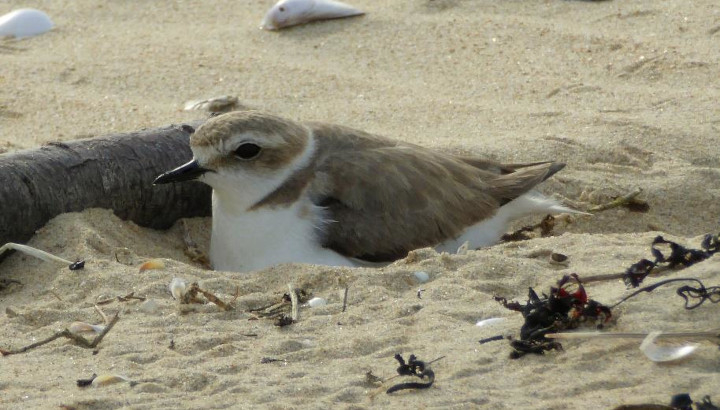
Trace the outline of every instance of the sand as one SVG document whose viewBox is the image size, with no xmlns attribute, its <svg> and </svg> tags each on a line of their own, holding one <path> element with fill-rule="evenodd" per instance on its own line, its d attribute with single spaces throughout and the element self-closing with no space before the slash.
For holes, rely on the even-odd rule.
<svg viewBox="0 0 720 410">
<path fill-rule="evenodd" d="M 131 292 L 148 299 L 102 305 L 108 316 L 119 311 L 120 319 L 94 352 L 64 339 L 0 360 L 0 408 L 127 408 L 456 407 L 546 409 L 605 408 L 634 403 L 669 403 L 672 394 L 689 392 L 695 400 L 709 394 L 719 403 L 720 369 L 717 344 L 703 343 L 694 354 L 676 363 L 652 363 L 638 349 L 639 341 L 567 341 L 562 351 L 510 360 L 507 341 L 479 345 L 477 340 L 498 334 L 518 336 L 522 318 L 493 301 L 493 294 L 524 302 L 529 287 L 546 292 L 563 274 L 593 275 L 619 273 L 641 258 L 650 258 L 650 243 L 657 234 L 696 248 L 705 233 L 717 233 L 720 211 L 720 148 L 717 143 L 720 18 L 714 1 L 631 2 L 414 0 L 410 2 L 363 1 L 351 3 L 369 13 L 364 17 L 312 24 L 275 33 L 257 29 L 270 2 L 190 2 L 11 1 L 0 4 L 0 14 L 25 6 L 47 11 L 58 27 L 50 33 L 23 41 L 0 41 L 0 152 L 34 148 L 51 141 L 76 139 L 205 118 L 203 112 L 181 110 L 185 101 L 231 94 L 245 104 L 296 119 L 334 122 L 439 149 L 487 156 L 507 162 L 562 160 L 568 167 L 540 188 L 583 210 L 640 187 L 651 209 L 643 214 L 616 209 L 558 225 L 554 237 L 500 245 L 459 255 L 440 255 L 425 249 L 380 270 L 286 265 L 248 274 L 207 271 L 184 255 L 181 225 L 160 233 L 118 219 L 106 209 L 58 216 L 28 242 L 68 259 L 85 258 L 86 269 L 78 271 L 15 254 L 0 263 L 0 280 L 18 280 L 0 291 L 0 349 L 16 348 L 44 338 L 76 321 L 102 323 L 92 303 Z M 720 305 L 707 303 L 692 311 L 685 310 L 673 284 L 619 305 L 606 329 L 613 332 L 700 331 L 719 328 Z M 431 389 L 389 394 L 366 380 L 366 371 L 385 379 L 395 374 L 395 353 L 431 361 L 437 379 Z M 279 329 L 268 319 L 255 320 L 249 310 L 278 301 L 290 283 L 328 301 L 324 308 L 301 307 L 299 322 Z M 225 312 L 213 305 L 178 306 L 166 288 L 174 276 L 194 281 L 228 302 L 237 293 L 236 309 Z M 630 292 L 620 280 L 587 285 L 590 297 L 610 305 Z M 718 286 L 719 256 L 684 270 L 663 277 L 694 277 Z M 96 374 L 120 374 L 140 383 L 80 389 L 75 381 Z M 194 238 L 207 247 L 208 219 L 190 220 Z M 166 268 L 139 272 L 141 262 L 162 257 Z M 549 251 L 569 256 L 568 267 L 549 263 Z M 491 327 L 476 327 L 475 322 L 495 316 L 507 319 Z M 427 271 L 431 280 L 420 285 L 413 273 Z M 349 286 L 347 311 L 342 312 L 342 289 Z"/>
</svg>

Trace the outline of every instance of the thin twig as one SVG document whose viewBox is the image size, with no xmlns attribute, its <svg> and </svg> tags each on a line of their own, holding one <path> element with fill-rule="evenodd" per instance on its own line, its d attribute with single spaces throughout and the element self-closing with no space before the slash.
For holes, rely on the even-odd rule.
<svg viewBox="0 0 720 410">
<path fill-rule="evenodd" d="M 216 296 L 210 292 L 202 289 L 198 287 L 198 291 L 204 295 L 208 300 L 224 310 L 227 311 L 232 309 L 232 306 L 224 302 Z"/>
<path fill-rule="evenodd" d="M 102 318 L 105 325 L 108 325 L 109 321 L 107 317 L 97 304 L 95 304 L 94 307 L 96 311 Z"/>
<path fill-rule="evenodd" d="M 343 303 L 342 312 L 344 312 L 346 311 L 348 298 L 349 286 L 346 286 L 344 290 Z"/>
<path fill-rule="evenodd" d="M 631 204 L 638 195 L 644 191 L 640 188 L 638 188 L 633 191 L 623 196 L 617 198 L 607 203 L 595 206 L 589 209 L 588 208 L 588 212 L 595 213 Z"/>
</svg>

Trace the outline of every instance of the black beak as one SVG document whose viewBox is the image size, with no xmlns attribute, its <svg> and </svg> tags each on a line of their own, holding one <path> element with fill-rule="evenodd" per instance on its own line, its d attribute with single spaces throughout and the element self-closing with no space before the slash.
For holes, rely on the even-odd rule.
<svg viewBox="0 0 720 410">
<path fill-rule="evenodd" d="M 153 181 L 153 185 L 194 180 L 209 170 L 200 166 L 196 160 L 193 160 L 159 176 Z"/>
</svg>

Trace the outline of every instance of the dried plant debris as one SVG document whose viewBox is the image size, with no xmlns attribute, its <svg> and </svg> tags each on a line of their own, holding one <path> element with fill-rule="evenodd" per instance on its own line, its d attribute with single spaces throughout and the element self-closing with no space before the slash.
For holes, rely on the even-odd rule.
<svg viewBox="0 0 720 410">
<path fill-rule="evenodd" d="M 684 299 L 684 305 L 685 309 L 690 310 L 694 309 L 700 306 L 706 301 L 713 303 L 720 303 L 720 286 L 716 286 L 706 287 L 699 279 L 691 278 L 676 278 L 661 281 L 651 285 L 641 288 L 622 299 L 611 307 L 613 308 L 633 297 L 644 292 L 650 292 L 660 287 L 670 283 L 689 281 L 697 283 L 699 287 L 694 287 L 687 285 L 681 287 L 677 289 L 676 293 Z"/>
<path fill-rule="evenodd" d="M 547 215 L 542 221 L 534 225 L 526 226 L 519 229 L 514 232 L 508 234 L 504 234 L 501 238 L 502 241 L 507 242 L 520 241 L 532 239 L 536 237 L 547 237 L 552 235 L 555 224 L 555 217 L 551 215 Z"/>
<path fill-rule="evenodd" d="M 96 302 L 95 305 L 105 305 L 111 303 L 115 301 L 122 302 L 127 302 L 133 300 L 145 301 L 146 299 L 145 297 L 139 296 L 134 295 L 134 292 L 131 292 L 123 296 L 117 296 L 113 298 L 106 298 Z"/>
<path fill-rule="evenodd" d="M 402 390 L 413 389 L 426 389 L 431 387 L 435 379 L 434 373 L 427 363 L 416 359 L 415 355 L 411 354 L 407 363 L 401 354 L 397 354 L 393 357 L 398 361 L 400 365 L 397 369 L 398 376 L 415 376 L 426 382 L 408 382 L 396 384 L 387 389 L 386 393 L 389 394 Z"/>
<path fill-rule="evenodd" d="M 234 308 L 231 303 L 226 303 L 212 293 L 199 287 L 198 282 L 193 282 L 181 296 L 179 300 L 181 304 L 205 304 L 206 302 L 199 298 L 197 294 L 200 294 L 206 298 L 210 302 L 216 305 L 220 308 L 226 311 L 230 310 Z"/>
<path fill-rule="evenodd" d="M 516 359 L 528 353 L 541 354 L 549 350 L 561 350 L 562 346 L 557 342 L 545 338 L 546 334 L 576 328 L 585 323 L 592 322 L 600 327 L 611 319 L 612 315 L 609 307 L 589 298 L 581 282 L 576 274 L 563 276 L 556 287 L 551 287 L 549 296 L 544 294 L 540 297 L 532 288 L 529 289 L 528 302 L 524 305 L 518 302 L 508 302 L 505 298 L 496 296 L 493 298 L 508 309 L 522 313 L 525 320 L 520 332 L 520 340 L 511 340 L 511 345 L 514 350 L 509 357 Z M 574 291 L 569 288 L 574 284 L 578 287 Z"/>
<path fill-rule="evenodd" d="M 614 410 L 696 410 L 720 410 L 720 407 L 714 405 L 708 395 L 704 396 L 701 402 L 697 402 L 692 400 L 689 394 L 685 393 L 673 395 L 670 405 L 651 404 L 651 403 L 628 405 L 622 405 L 614 408 Z"/>
<path fill-rule="evenodd" d="M 290 287 L 292 293 L 287 293 L 283 294 L 279 302 L 249 310 L 252 313 L 258 318 L 263 318 L 275 320 L 274 324 L 279 327 L 286 326 L 293 323 L 298 320 L 297 311 L 299 304 L 308 302 L 312 295 L 308 292 L 302 289 L 297 289 Z M 295 302 L 293 302 L 293 293 L 295 297 Z"/>
<path fill-rule="evenodd" d="M 652 241 L 651 252 L 656 261 L 651 261 L 647 259 L 643 259 L 629 267 L 626 271 L 623 278 L 628 287 L 638 287 L 642 282 L 655 268 L 662 267 L 672 268 L 683 267 L 688 267 L 705 260 L 712 256 L 720 250 L 720 235 L 714 235 L 708 234 L 704 238 L 701 244 L 702 249 L 688 249 L 674 242 L 666 240 L 662 236 L 658 236 Z"/>
<path fill-rule="evenodd" d="M 280 316 L 275 319 L 274 325 L 278 327 L 282 327 L 290 325 L 294 323 L 296 322 L 294 321 L 292 317 L 285 314 L 281 314 Z"/>
</svg>

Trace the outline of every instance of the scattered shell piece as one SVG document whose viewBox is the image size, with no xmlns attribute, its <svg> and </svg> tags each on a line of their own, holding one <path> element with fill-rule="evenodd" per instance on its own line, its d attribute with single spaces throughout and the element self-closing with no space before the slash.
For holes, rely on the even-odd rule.
<svg viewBox="0 0 720 410">
<path fill-rule="evenodd" d="M 308 306 L 313 307 L 311 308 L 319 307 L 327 305 L 327 300 L 323 298 L 317 297 L 311 299 L 307 302 Z"/>
<path fill-rule="evenodd" d="M 103 332 L 106 327 L 102 325 L 94 325 L 84 322 L 75 321 L 71 323 L 68 328 L 71 334 L 78 335 L 82 334 L 93 333 L 98 334 Z"/>
<path fill-rule="evenodd" d="M 94 378 L 91 384 L 94 387 L 101 387 L 109 385 L 123 382 L 127 382 L 131 384 L 135 384 L 127 377 L 121 375 L 109 374 L 104 374 L 106 375 L 101 375 Z"/>
<path fill-rule="evenodd" d="M 239 99 L 234 96 L 226 95 L 200 100 L 192 100 L 185 103 L 184 108 L 185 111 L 196 110 L 204 110 L 210 112 L 228 112 L 233 111 L 239 106 Z"/>
<path fill-rule="evenodd" d="M 489 318 L 487 319 L 481 320 L 476 323 L 476 326 L 481 327 L 491 326 L 505 321 L 507 319 L 503 318 Z"/>
<path fill-rule="evenodd" d="M 424 283 L 428 281 L 429 281 L 430 277 L 428 273 L 423 271 L 417 271 L 413 273 L 415 277 L 419 283 Z"/>
<path fill-rule="evenodd" d="M 165 262 L 161 259 L 152 259 L 148 261 L 147 261 L 140 266 L 139 271 L 142 272 L 148 270 L 160 270 L 165 268 Z"/>
<path fill-rule="evenodd" d="M 0 37 L 7 36 L 11 36 L 18 39 L 22 38 L 35 36 L 46 32 L 53 28 L 54 24 L 46 13 L 39 10 L 29 8 L 15 10 L 0 17 Z"/>
<path fill-rule="evenodd" d="M 341 18 L 362 15 L 366 13 L 349 5 L 338 1 L 328 0 L 281 0 L 272 7 L 266 14 L 261 23 L 260 29 L 271 30 L 277 30 L 283 28 L 319 20 Z"/>
<path fill-rule="evenodd" d="M 662 332 L 657 331 L 649 333 L 640 345 L 640 349 L 649 360 L 656 362 L 666 362 L 680 359 L 691 354 L 699 345 L 695 343 L 687 344 L 680 346 L 661 346 L 655 343 L 655 340 L 660 336 Z"/>
<path fill-rule="evenodd" d="M 170 292 L 174 299 L 181 300 L 185 294 L 187 290 L 187 281 L 181 278 L 172 278 L 171 284 L 170 282 L 169 287 Z"/>
</svg>

